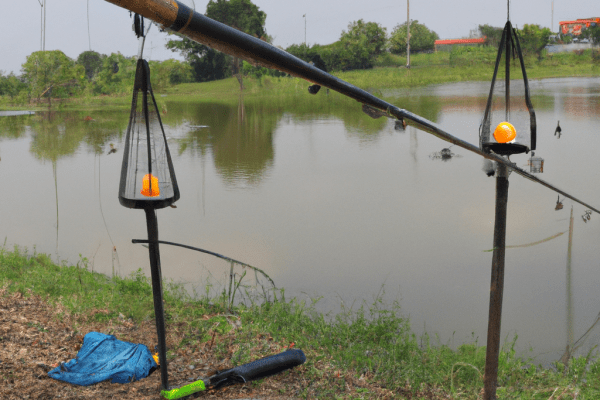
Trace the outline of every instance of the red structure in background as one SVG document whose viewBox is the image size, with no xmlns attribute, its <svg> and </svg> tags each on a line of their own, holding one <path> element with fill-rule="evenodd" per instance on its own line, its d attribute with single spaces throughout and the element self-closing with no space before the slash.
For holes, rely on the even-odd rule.
<svg viewBox="0 0 600 400">
<path fill-rule="evenodd" d="M 454 39 L 436 40 L 434 43 L 434 48 L 436 52 L 438 48 L 438 46 L 445 45 L 467 45 L 484 44 L 486 40 L 486 36 L 482 38 L 466 39 Z"/>
<path fill-rule="evenodd" d="M 559 29 L 560 33 L 565 34 L 571 34 L 577 36 L 581 35 L 582 31 L 588 28 L 600 25 L 600 18 L 588 18 L 586 19 L 579 19 L 572 21 L 563 21 L 559 22 Z"/>
</svg>

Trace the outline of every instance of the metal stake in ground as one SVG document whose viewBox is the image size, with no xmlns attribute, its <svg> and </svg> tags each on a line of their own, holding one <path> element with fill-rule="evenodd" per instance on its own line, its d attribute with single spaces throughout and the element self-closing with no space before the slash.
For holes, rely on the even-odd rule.
<svg viewBox="0 0 600 400">
<path fill-rule="evenodd" d="M 150 71 L 147 61 L 140 58 L 137 65 L 132 101 L 132 107 L 125 142 L 119 190 L 119 201 L 124 206 L 130 208 L 144 209 L 146 216 L 155 314 L 162 385 L 162 390 L 169 390 L 168 381 L 164 313 L 163 307 L 161 265 L 160 260 L 156 209 L 165 208 L 178 200 L 180 195 L 163 126 L 150 83 Z"/>
<path fill-rule="evenodd" d="M 498 364 L 500 345 L 500 336 L 504 278 L 505 256 L 505 244 L 508 191 L 508 168 L 504 165 L 498 164 L 496 184 L 495 227 L 494 225 L 493 254 L 491 276 L 489 313 L 486 358 L 484 381 L 484 400 L 492 400 L 496 399 L 496 392 L 498 369 Z"/>
<path fill-rule="evenodd" d="M 145 209 L 147 225 L 149 254 L 151 270 L 151 276 L 156 325 L 158 341 L 159 359 L 161 374 L 162 390 L 169 390 L 168 381 L 168 375 L 166 353 L 166 338 L 164 318 L 162 282 L 158 237 L 158 227 L 155 208 L 149 207 Z"/>
</svg>

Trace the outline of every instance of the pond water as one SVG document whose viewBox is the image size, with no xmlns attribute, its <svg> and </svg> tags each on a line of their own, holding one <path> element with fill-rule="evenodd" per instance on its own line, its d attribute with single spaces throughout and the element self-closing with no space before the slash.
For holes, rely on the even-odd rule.
<svg viewBox="0 0 600 400">
<path fill-rule="evenodd" d="M 480 157 L 454 146 L 449 149 L 456 155 L 447 161 L 435 156 L 449 144 L 412 127 L 397 131 L 392 120 L 373 120 L 361 112 L 360 105 L 337 94 L 321 92 L 316 97 L 308 94 L 285 99 L 243 100 L 230 104 L 173 101 L 158 95 L 181 194 L 177 207 L 157 210 L 160 239 L 205 248 L 263 269 L 289 297 L 321 299 L 318 304 L 324 310 L 338 310 L 341 304 L 356 308 L 384 291 L 384 301 L 398 300 L 416 333 L 425 332 L 452 346 L 477 339 L 485 344 L 488 314 L 491 254 L 494 214 L 495 179 L 486 177 Z M 130 112 L 126 110 L 83 113 L 52 112 L 0 118 L 0 180 L 3 194 L 0 233 L 9 248 L 16 244 L 73 263 L 86 256 L 94 271 L 126 275 L 140 268 L 149 275 L 148 251 L 130 240 L 147 238 L 144 212 L 120 207 L 117 196 L 123 141 Z M 543 179 L 596 207 L 600 206 L 599 166 L 600 78 L 569 78 L 531 81 L 532 98 L 538 119 L 538 155 L 545 159 Z M 517 334 L 520 351 L 532 349 L 538 363 L 559 359 L 567 342 L 566 270 L 568 233 L 537 245 L 507 249 L 502 336 L 510 340 Z M 556 193 L 513 174 L 510 178 L 507 236 L 507 245 L 528 244 L 568 230 L 571 205 L 575 216 L 572 257 L 573 333 L 575 340 L 589 328 L 600 311 L 598 241 L 600 234 L 600 215 L 584 221 L 585 208 L 566 199 L 562 210 L 555 211 Z M 489 88 L 488 83 L 457 83 L 410 90 L 389 90 L 379 93 L 392 103 L 426 117 L 463 140 L 478 144 L 478 130 Z M 228 262 L 177 247 L 161 246 L 162 275 L 202 292 L 207 280 L 217 292 L 227 283 Z M 511 157 L 519 166 L 526 167 L 528 154 Z M 560 139 L 553 133 L 559 119 L 563 131 Z M 592 336 L 585 346 L 597 344 Z M 118 150 L 110 153 L 110 143 Z"/>
</svg>

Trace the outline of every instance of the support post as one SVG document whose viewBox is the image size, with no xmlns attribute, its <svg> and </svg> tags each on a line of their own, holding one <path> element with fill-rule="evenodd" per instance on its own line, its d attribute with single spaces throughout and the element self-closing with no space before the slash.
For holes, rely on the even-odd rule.
<svg viewBox="0 0 600 400">
<path fill-rule="evenodd" d="M 505 165 L 497 164 L 495 220 L 493 246 L 493 255 L 491 275 L 490 297 L 488 327 L 486 358 L 484 381 L 484 400 L 496 400 L 496 392 L 498 369 L 498 363 L 500 347 L 500 336 L 504 278 L 506 224 L 508 193 L 508 169 Z"/>
<path fill-rule="evenodd" d="M 164 317 L 162 282 L 158 237 L 158 227 L 155 209 L 149 207 L 145 208 L 147 224 L 149 252 L 151 271 L 151 277 L 152 283 L 156 325 L 158 341 L 159 358 L 161 374 L 162 390 L 169 390 L 168 383 L 168 378 L 166 352 L 166 339 Z"/>
<path fill-rule="evenodd" d="M 574 316 L 572 296 L 572 283 L 571 274 L 572 268 L 571 264 L 572 258 L 572 252 L 573 230 L 574 226 L 573 211 L 573 207 L 571 207 L 568 244 L 566 273 L 567 313 L 567 341 L 566 350 L 569 355 L 573 348 L 573 334 Z M 568 357 L 566 361 L 568 364 Z"/>
</svg>

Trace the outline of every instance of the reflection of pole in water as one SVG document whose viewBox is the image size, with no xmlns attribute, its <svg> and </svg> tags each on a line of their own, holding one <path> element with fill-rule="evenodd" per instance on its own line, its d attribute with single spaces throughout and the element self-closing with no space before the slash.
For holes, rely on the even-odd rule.
<svg viewBox="0 0 600 400">
<path fill-rule="evenodd" d="M 55 159 L 52 163 L 53 167 L 53 173 L 55 185 L 56 210 L 56 252 L 57 262 L 59 262 L 59 210 L 58 201 L 57 178 L 57 162 Z"/>
<path fill-rule="evenodd" d="M 241 92 L 239 97 L 238 108 L 238 124 L 240 125 L 243 123 L 245 115 L 244 101 L 243 97 L 243 93 Z"/>
<path fill-rule="evenodd" d="M 206 161 L 205 159 L 206 155 L 202 156 L 201 155 L 202 173 L 202 188 L 201 199 L 203 216 L 205 216 L 205 183 L 206 165 Z"/>
<path fill-rule="evenodd" d="M 418 146 L 417 135 L 416 129 L 412 127 L 409 127 L 410 131 L 410 152 L 416 164 L 417 162 L 417 157 L 416 155 Z"/>
<path fill-rule="evenodd" d="M 574 218 L 573 217 L 573 208 L 571 208 L 570 223 L 569 227 L 568 250 L 567 254 L 566 277 L 566 291 L 567 297 L 566 301 L 567 311 L 567 353 L 572 349 L 573 343 L 573 324 L 574 316 L 572 298 L 572 291 L 571 268 L 572 249 L 573 229 Z"/>
</svg>

